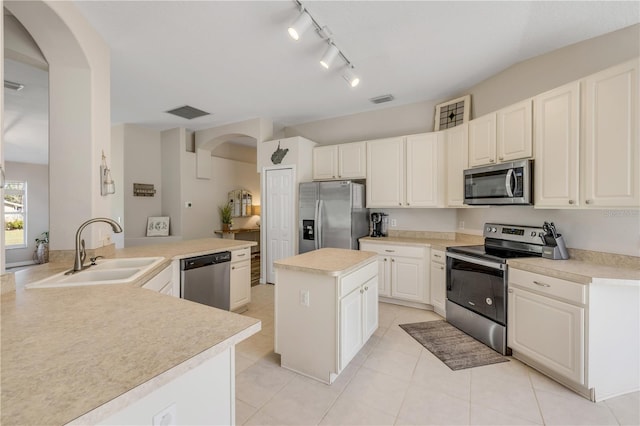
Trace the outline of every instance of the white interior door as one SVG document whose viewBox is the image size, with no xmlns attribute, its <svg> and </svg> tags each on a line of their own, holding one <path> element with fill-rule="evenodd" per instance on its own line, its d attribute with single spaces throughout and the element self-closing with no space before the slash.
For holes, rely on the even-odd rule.
<svg viewBox="0 0 640 426">
<path fill-rule="evenodd" d="M 264 194 L 265 214 L 263 227 L 265 228 L 266 267 L 266 282 L 275 283 L 275 271 L 273 261 L 295 255 L 294 239 L 295 235 L 295 225 L 294 172 L 292 168 L 277 169 L 265 170 Z"/>
</svg>

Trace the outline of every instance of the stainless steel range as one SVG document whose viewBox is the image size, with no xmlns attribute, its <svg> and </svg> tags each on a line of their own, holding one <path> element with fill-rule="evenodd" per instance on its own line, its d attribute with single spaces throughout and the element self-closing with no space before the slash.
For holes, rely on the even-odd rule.
<svg viewBox="0 0 640 426">
<path fill-rule="evenodd" d="M 486 223 L 484 229 L 485 245 L 453 247 L 448 248 L 446 253 L 447 261 L 447 286 L 446 321 L 504 355 L 509 353 L 506 342 L 506 330 L 508 325 L 507 312 L 507 289 L 508 277 L 507 258 L 541 256 L 545 231 L 540 227 L 535 227 Z"/>
</svg>

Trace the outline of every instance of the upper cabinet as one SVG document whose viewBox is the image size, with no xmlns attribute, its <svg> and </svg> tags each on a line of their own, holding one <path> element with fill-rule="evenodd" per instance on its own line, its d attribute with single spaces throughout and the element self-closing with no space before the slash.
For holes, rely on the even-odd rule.
<svg viewBox="0 0 640 426">
<path fill-rule="evenodd" d="M 366 178 L 366 142 L 356 142 L 337 145 L 315 147 L 313 151 L 313 180 L 319 180 L 350 179 L 362 179 Z"/>
<path fill-rule="evenodd" d="M 548 207 L 576 207 L 579 203 L 579 152 L 578 148 L 579 138 L 579 97 L 580 93 L 578 81 L 552 90 L 534 97 L 535 135 L 534 190 L 534 205 Z"/>
<path fill-rule="evenodd" d="M 370 141 L 367 144 L 367 207 L 444 207 L 445 184 L 444 173 L 444 132 L 436 132 Z"/>
<path fill-rule="evenodd" d="M 583 177 L 584 201 L 588 207 L 636 207 L 640 205 L 639 175 L 640 161 L 638 116 L 639 62 L 638 59 L 611 68 L 588 77 L 583 81 L 584 107 L 583 123 L 584 173 Z"/>
<path fill-rule="evenodd" d="M 468 125 L 465 123 L 449 129 L 445 130 L 446 150 L 446 165 L 447 169 L 446 194 L 446 205 L 449 207 L 467 207 L 464 203 L 464 178 L 463 171 L 469 167 L 468 160 Z"/>
<path fill-rule="evenodd" d="M 569 208 L 640 207 L 640 157 L 638 117 L 639 63 L 637 59 L 589 76 L 581 81 L 563 86 L 535 97 L 534 101 L 536 161 L 534 190 L 536 207 Z"/>
<path fill-rule="evenodd" d="M 475 119 L 468 122 L 469 166 L 473 167 L 492 164 L 496 163 L 496 113 L 491 113 Z"/>
<path fill-rule="evenodd" d="M 532 136 L 532 102 L 530 98 L 526 100 L 470 121 L 468 125 L 469 129 L 469 166 L 472 167 L 488 165 L 532 157 L 533 153 Z"/>
</svg>

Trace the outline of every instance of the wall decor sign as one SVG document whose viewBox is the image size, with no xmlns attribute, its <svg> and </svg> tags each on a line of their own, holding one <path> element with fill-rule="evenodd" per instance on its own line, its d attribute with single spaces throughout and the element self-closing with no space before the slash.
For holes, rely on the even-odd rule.
<svg viewBox="0 0 640 426">
<path fill-rule="evenodd" d="M 148 217 L 147 228 L 146 236 L 169 236 L 169 227 L 170 217 Z"/>
<path fill-rule="evenodd" d="M 470 111 L 470 95 L 468 95 L 440 104 L 436 105 L 434 121 L 434 131 L 442 130 L 456 126 L 469 121 Z"/>
<path fill-rule="evenodd" d="M 280 147 L 280 142 L 278 142 L 278 146 L 271 156 L 271 160 L 274 165 L 280 164 L 288 152 L 289 150 L 288 148 L 282 149 Z"/>
</svg>

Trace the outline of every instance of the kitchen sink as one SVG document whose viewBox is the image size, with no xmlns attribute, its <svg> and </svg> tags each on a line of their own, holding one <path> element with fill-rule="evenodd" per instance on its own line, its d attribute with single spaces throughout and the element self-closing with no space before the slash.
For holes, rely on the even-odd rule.
<svg viewBox="0 0 640 426">
<path fill-rule="evenodd" d="M 127 258 L 99 260 L 97 264 L 77 273 L 67 275 L 63 272 L 37 282 L 27 284 L 25 288 L 40 288 L 65 287 L 95 285 L 112 284 L 126 284 L 134 281 L 165 259 L 162 257 L 148 257 L 146 258 Z"/>
</svg>

